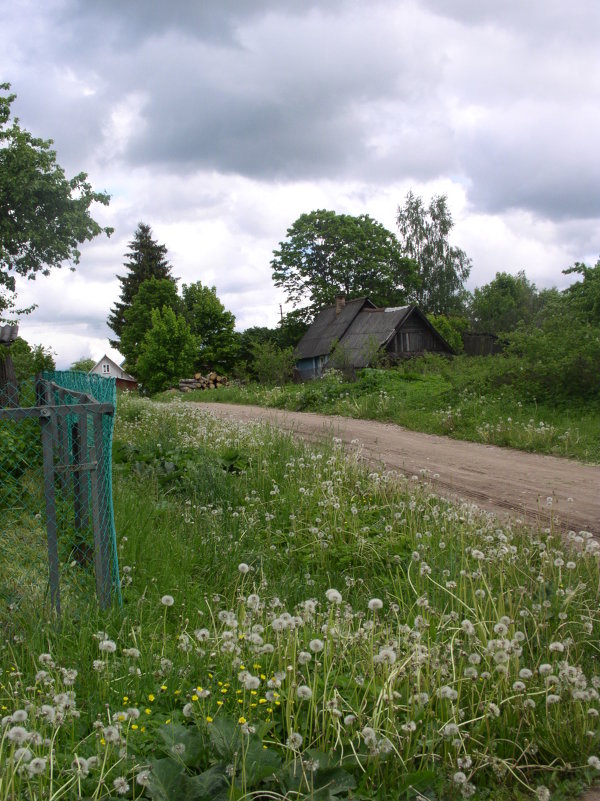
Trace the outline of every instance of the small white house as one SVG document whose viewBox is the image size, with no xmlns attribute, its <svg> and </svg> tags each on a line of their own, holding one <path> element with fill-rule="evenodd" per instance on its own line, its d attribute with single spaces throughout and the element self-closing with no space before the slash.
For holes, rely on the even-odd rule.
<svg viewBox="0 0 600 801">
<path fill-rule="evenodd" d="M 126 389 L 133 389 L 137 388 L 137 381 L 112 359 L 105 354 L 90 371 L 90 374 L 97 374 L 108 378 L 112 377 L 116 379 L 118 387 Z"/>
</svg>

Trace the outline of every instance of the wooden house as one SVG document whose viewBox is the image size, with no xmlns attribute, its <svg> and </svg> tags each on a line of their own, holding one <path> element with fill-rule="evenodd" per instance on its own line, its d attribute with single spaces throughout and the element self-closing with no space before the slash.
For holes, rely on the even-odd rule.
<svg viewBox="0 0 600 801">
<path fill-rule="evenodd" d="M 339 295 L 335 305 L 323 309 L 316 317 L 296 348 L 296 367 L 301 378 L 306 379 L 320 376 L 325 368 L 335 347 L 339 348 L 346 363 L 356 369 L 367 367 L 376 355 L 383 351 L 392 361 L 418 355 L 429 351 L 448 354 L 454 354 L 452 348 L 417 307 L 411 305 L 389 308 L 378 308 L 367 298 L 346 301 Z"/>
<path fill-rule="evenodd" d="M 105 354 L 89 372 L 92 374 L 102 375 L 104 377 L 115 377 L 117 387 L 121 389 L 134 390 L 138 389 L 138 383 L 136 379 L 125 371 L 121 366 Z"/>
</svg>

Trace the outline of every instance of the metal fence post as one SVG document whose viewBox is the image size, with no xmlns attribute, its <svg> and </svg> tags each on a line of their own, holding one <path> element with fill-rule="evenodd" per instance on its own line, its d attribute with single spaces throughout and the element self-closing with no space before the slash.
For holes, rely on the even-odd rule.
<svg viewBox="0 0 600 801">
<path fill-rule="evenodd" d="M 50 589 L 51 601 L 59 618 L 61 613 L 60 604 L 60 587 L 56 512 L 55 493 L 55 478 L 51 411 L 47 409 L 41 409 L 40 414 L 43 460 L 44 493 L 45 499 L 47 538 L 48 549 Z"/>
<path fill-rule="evenodd" d="M 101 608 L 107 608 L 110 604 L 109 532 L 107 528 L 107 503 L 104 470 L 104 455 L 102 437 L 102 413 L 93 413 L 93 433 L 94 445 L 91 451 L 91 460 L 96 466 L 91 471 L 92 516 L 94 533 L 94 559 L 97 595 Z"/>
</svg>

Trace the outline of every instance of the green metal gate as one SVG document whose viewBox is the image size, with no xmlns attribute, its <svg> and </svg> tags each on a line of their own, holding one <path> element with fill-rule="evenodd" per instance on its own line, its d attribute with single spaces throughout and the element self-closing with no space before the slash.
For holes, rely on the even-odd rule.
<svg viewBox="0 0 600 801">
<path fill-rule="evenodd" d="M 0 535 L 4 536 L 2 521 L 15 520 L 21 514 L 43 519 L 46 532 L 51 603 L 59 616 L 61 609 L 61 566 L 68 560 L 94 572 L 96 593 L 100 607 L 107 607 L 114 600 L 121 602 L 118 562 L 112 500 L 112 436 L 116 403 L 115 380 L 70 371 L 66 372 L 47 372 L 12 390 L 10 406 L 0 409 Z"/>
</svg>

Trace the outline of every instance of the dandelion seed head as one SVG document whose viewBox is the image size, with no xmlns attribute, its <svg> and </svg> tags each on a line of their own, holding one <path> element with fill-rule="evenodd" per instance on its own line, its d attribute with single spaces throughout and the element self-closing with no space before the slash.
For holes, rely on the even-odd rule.
<svg viewBox="0 0 600 801">
<path fill-rule="evenodd" d="M 170 607 L 174 605 L 174 600 L 173 596 L 169 595 L 163 595 L 161 599 L 161 604 L 165 606 L 166 607 Z"/>
</svg>

